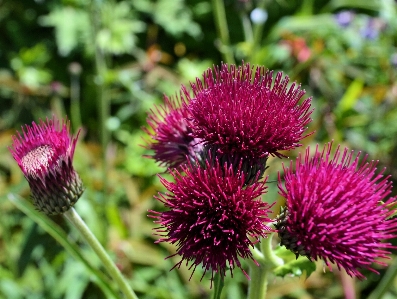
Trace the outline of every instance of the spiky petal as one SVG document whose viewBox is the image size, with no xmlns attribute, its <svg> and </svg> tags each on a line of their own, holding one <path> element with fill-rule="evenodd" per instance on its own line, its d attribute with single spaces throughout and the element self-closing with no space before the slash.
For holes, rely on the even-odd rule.
<svg viewBox="0 0 397 299">
<path fill-rule="evenodd" d="M 13 138 L 13 144 L 9 149 L 22 171 L 30 186 L 33 202 L 37 209 L 47 214 L 52 215 L 61 214 L 65 212 L 77 202 L 83 192 L 83 185 L 78 175 L 73 168 L 72 163 L 75 148 L 78 136 L 74 139 L 69 132 L 69 121 L 60 123 L 58 119 L 52 118 L 45 121 L 40 120 L 39 125 L 32 121 L 32 126 L 28 126 L 22 127 L 22 134 L 18 133 Z"/>
<path fill-rule="evenodd" d="M 355 276 L 361 279 L 365 278 L 359 269 L 366 269 L 378 273 L 372 267 L 373 263 L 384 265 L 379 259 L 387 258 L 390 254 L 389 249 L 394 247 L 384 240 L 396 237 L 397 225 L 397 220 L 389 217 L 396 211 L 390 210 L 390 204 L 395 203 L 395 198 L 385 199 L 391 193 L 391 183 L 388 177 L 383 177 L 382 173 L 376 174 L 376 161 L 366 162 L 366 157 L 359 163 L 360 152 L 355 158 L 353 152 L 345 148 L 342 152 L 338 146 L 335 155 L 331 155 L 332 144 L 327 144 L 323 151 L 319 151 L 317 146 L 314 156 L 310 157 L 309 147 L 304 157 L 300 156 L 296 159 L 295 170 L 291 161 L 290 167 L 284 167 L 285 177 L 284 187 L 279 174 L 279 184 L 280 194 L 286 198 L 286 209 L 279 218 L 277 226 L 282 244 L 295 253 L 306 256 L 312 260 L 322 259 L 330 267 L 330 263 L 335 263 L 339 269 L 343 267 L 350 276 Z"/>
<path fill-rule="evenodd" d="M 191 86 L 193 90 L 193 98 L 189 100 L 186 106 L 192 116 L 193 131 L 192 136 L 201 139 L 205 145 L 216 145 L 221 154 L 237 155 L 242 159 L 259 160 L 271 155 L 282 157 L 280 151 L 292 149 L 300 146 L 299 141 L 310 134 L 305 134 L 306 127 L 311 120 L 311 97 L 299 103 L 305 92 L 294 83 L 288 88 L 289 78 L 278 72 L 274 81 L 272 71 L 266 71 L 264 67 L 259 67 L 254 68 L 247 64 L 237 67 L 233 65 L 222 64 L 221 67 L 215 67 L 205 72 L 202 80 L 198 79 Z M 187 90 L 185 88 L 185 96 L 189 97 Z"/>
<path fill-rule="evenodd" d="M 154 151 L 153 158 L 161 165 L 173 168 L 177 167 L 185 163 L 190 159 L 195 160 L 195 153 L 201 149 L 201 145 L 199 140 L 191 136 L 192 130 L 190 120 L 190 112 L 181 104 L 186 100 L 182 97 L 169 98 L 164 95 L 164 105 L 158 107 L 154 110 L 151 110 L 148 116 L 147 121 L 152 130 L 145 128 L 143 129 L 152 139 L 146 147 Z"/>
<path fill-rule="evenodd" d="M 186 164 L 179 169 L 170 172 L 176 182 L 171 182 L 162 177 L 160 182 L 170 191 L 157 197 L 169 210 L 161 213 L 152 211 L 152 217 L 157 219 L 156 223 L 162 224 L 157 230 L 162 237 L 158 242 L 167 242 L 177 245 L 177 255 L 181 255 L 181 261 L 174 267 L 179 267 L 185 261 L 193 266 L 193 272 L 200 263 L 205 271 L 211 271 L 213 279 L 214 272 L 218 272 L 223 278 L 226 269 L 230 268 L 231 274 L 235 267 L 242 268 L 238 257 L 252 259 L 252 255 L 249 248 L 258 241 L 259 237 L 264 237 L 270 229 L 265 223 L 271 221 L 268 217 L 270 206 L 266 203 L 261 201 L 260 196 L 266 191 L 265 182 L 257 182 L 245 187 L 244 173 L 234 171 L 233 167 L 227 168 L 226 164 L 222 165 L 207 163 L 206 168 L 190 163 Z"/>
</svg>

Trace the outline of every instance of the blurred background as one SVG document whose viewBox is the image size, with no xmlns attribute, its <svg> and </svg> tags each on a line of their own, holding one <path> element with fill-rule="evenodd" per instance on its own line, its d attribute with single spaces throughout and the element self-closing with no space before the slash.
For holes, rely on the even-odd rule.
<svg viewBox="0 0 397 299">
<path fill-rule="evenodd" d="M 209 67 L 225 62 L 240 64 L 245 61 L 283 72 L 303 86 L 315 109 L 310 129 L 317 132 L 303 141 L 304 146 L 331 141 L 368 154 L 370 159 L 379 160 L 379 169 L 386 167 L 393 181 L 397 179 L 397 3 L 391 0 L 358 1 L 354 0 L 308 0 L 298 1 L 276 0 L 48 0 L 0 0 L 0 298 L 107 298 L 80 260 L 66 251 L 38 224 L 13 204 L 6 194 L 13 193 L 28 199 L 29 187 L 8 149 L 12 141 L 11 136 L 24 124 L 54 115 L 60 118 L 69 116 L 74 134 L 82 128 L 75 155 L 74 164 L 87 189 L 75 207 L 98 238 L 112 255 L 140 298 L 211 298 L 209 274 L 200 282 L 202 272 L 199 268 L 191 279 L 188 267 L 169 271 L 179 258 L 163 259 L 175 252 L 175 246 L 153 244 L 159 238 L 153 234 L 153 220 L 147 217 L 148 210 L 161 210 L 163 206 L 152 197 L 163 189 L 156 174 L 164 172 L 153 160 L 141 157 L 150 153 L 144 147 L 147 137 L 142 131 L 148 111 L 161 103 L 163 94 L 170 96 L 178 94 L 181 84 L 187 85 Z M 376 267 L 381 275 L 364 272 L 368 279 L 361 282 L 347 277 L 336 269 L 324 272 L 322 262 L 317 263 L 317 271 L 309 277 L 270 278 L 268 298 L 348 298 L 348 292 L 356 293 L 356 298 L 366 298 L 383 282 L 389 286 L 384 298 L 397 298 L 396 262 L 392 259 L 389 268 Z M 246 297 L 247 280 L 239 270 L 226 278 L 223 298 L 237 299 Z M 99 263 L 74 230 L 69 228 L 62 217 L 53 216 L 49 225 L 67 232 L 69 242 L 77 242 L 82 249 L 82 255 L 94 265 Z M 270 159 L 268 173 L 271 180 L 276 178 L 282 160 Z M 270 184 L 265 200 L 273 202 L 278 199 L 276 184 Z M 292 159 L 304 149 L 300 148 L 287 154 Z"/>
</svg>

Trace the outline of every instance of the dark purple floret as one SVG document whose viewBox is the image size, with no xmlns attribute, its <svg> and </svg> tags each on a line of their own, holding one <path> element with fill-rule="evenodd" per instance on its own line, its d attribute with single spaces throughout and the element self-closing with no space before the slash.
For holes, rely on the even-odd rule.
<svg viewBox="0 0 397 299">
<path fill-rule="evenodd" d="M 18 135 L 13 137 L 13 143 L 9 150 L 21 169 L 30 186 L 33 202 L 37 209 L 51 215 L 62 214 L 75 204 L 82 194 L 84 189 L 81 180 L 72 165 L 73 156 L 78 136 L 74 139 L 69 132 L 69 122 L 60 122 L 54 118 L 45 122 L 41 120 L 39 125 L 33 122 L 31 126 L 22 127 L 23 136 L 18 131 Z"/>
<path fill-rule="evenodd" d="M 266 164 L 268 157 L 257 159 L 252 159 L 251 157 L 241 156 L 237 153 L 231 154 L 224 154 L 219 152 L 219 147 L 215 145 L 206 145 L 197 155 L 198 161 L 201 165 L 201 166 L 205 168 L 207 164 L 213 165 L 216 163 L 223 165 L 232 166 L 236 170 L 241 170 L 244 174 L 246 184 L 250 184 L 259 180 L 262 179 L 265 171 L 267 169 Z"/>
<path fill-rule="evenodd" d="M 208 69 L 203 76 L 203 80 L 197 79 L 195 83 L 191 84 L 193 91 L 193 98 L 185 105 L 192 117 L 191 121 L 193 125 L 192 136 L 202 140 L 204 145 L 217 146 L 219 153 L 249 158 L 253 161 L 268 157 L 268 155 L 283 157 L 280 151 L 292 149 L 300 146 L 300 140 L 311 134 L 305 134 L 306 127 L 311 120 L 310 98 L 299 103 L 305 92 L 294 83 L 288 88 L 289 79 L 279 72 L 273 81 L 273 72 L 266 71 L 264 67 L 256 67 L 255 69 L 248 64 L 238 67 L 232 65 L 222 64 L 220 68 Z M 185 88 L 185 96 L 189 99 L 189 94 Z"/>
<path fill-rule="evenodd" d="M 193 161 L 195 158 L 195 153 L 200 150 L 202 146 L 200 140 L 191 136 L 192 130 L 190 120 L 190 112 L 181 104 L 185 102 L 183 97 L 174 99 L 164 96 L 164 105 L 156 108 L 154 112 L 152 109 L 148 116 L 147 122 L 153 131 L 143 128 L 147 134 L 151 136 L 152 142 L 148 144 L 148 148 L 154 151 L 153 158 L 162 165 L 173 168 L 177 167 L 187 162 L 190 157 Z"/>
<path fill-rule="evenodd" d="M 250 249 L 261 237 L 265 237 L 270 230 L 266 223 L 270 221 L 268 217 L 270 206 L 266 203 L 261 201 L 261 196 L 266 190 L 265 182 L 257 182 L 245 187 L 244 173 L 237 172 L 231 167 L 217 163 L 213 165 L 207 164 L 205 168 L 189 163 L 182 166 L 180 170 L 170 171 L 175 182 L 171 182 L 161 177 L 162 184 L 167 188 L 168 192 L 157 197 L 169 210 L 161 213 L 152 211 L 152 217 L 157 219 L 156 223 L 162 224 L 156 231 L 163 237 L 157 242 L 168 242 L 177 246 L 176 255 L 181 255 L 181 261 L 174 266 L 179 268 L 184 261 L 193 269 L 193 274 L 197 266 L 201 264 L 205 271 L 211 271 L 213 277 L 215 271 L 223 277 L 228 268 L 231 273 L 236 266 L 242 270 L 239 258 L 246 258 L 253 259 Z"/>
<path fill-rule="evenodd" d="M 395 206 L 396 198 L 385 199 L 391 193 L 391 183 L 388 177 L 383 177 L 382 173 L 376 174 L 376 161 L 366 162 L 366 157 L 359 163 L 360 152 L 355 158 L 352 152 L 346 148 L 341 152 L 338 146 L 335 154 L 331 156 L 331 144 L 328 144 L 321 153 L 317 147 L 314 156 L 310 158 L 309 147 L 304 157 L 299 155 L 294 168 L 291 160 L 290 167 L 284 167 L 285 177 L 285 186 L 283 186 L 279 174 L 279 184 L 280 194 L 286 198 L 286 208 L 280 216 L 276 226 L 281 239 L 281 243 L 296 254 L 306 256 L 311 260 L 323 259 L 331 270 L 331 263 L 336 264 L 339 269 L 343 267 L 350 276 L 355 276 L 361 279 L 365 278 L 359 270 L 366 269 L 378 273 L 371 265 L 375 263 L 385 265 L 380 259 L 389 258 L 391 248 L 396 248 L 389 243 L 383 241 L 396 237 L 397 225 L 397 219 L 391 217 L 395 212 L 391 206 Z"/>
</svg>

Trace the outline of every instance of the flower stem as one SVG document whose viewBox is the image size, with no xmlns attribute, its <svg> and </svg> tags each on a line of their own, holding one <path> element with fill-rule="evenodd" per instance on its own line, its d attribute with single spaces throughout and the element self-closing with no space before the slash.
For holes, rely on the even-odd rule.
<svg viewBox="0 0 397 299">
<path fill-rule="evenodd" d="M 253 35 L 253 31 L 251 23 L 249 18 L 246 12 L 241 12 L 240 15 L 241 20 L 244 34 L 245 40 L 246 42 L 253 43 L 254 38 Z"/>
<path fill-rule="evenodd" d="M 219 299 L 221 298 L 222 290 L 224 286 L 224 281 L 222 276 L 218 273 L 215 274 L 214 283 L 214 292 L 212 298 L 213 299 Z"/>
<path fill-rule="evenodd" d="M 274 235 L 274 233 L 270 233 L 268 237 L 262 240 L 261 245 L 261 251 L 264 255 L 264 259 L 266 262 L 267 267 L 273 269 L 284 264 L 284 260 L 276 255 L 273 250 L 272 247 L 272 239 Z"/>
<path fill-rule="evenodd" d="M 105 294 L 106 298 L 121 298 L 119 293 L 115 290 L 107 276 L 106 276 L 89 262 L 82 254 L 78 246 L 68 240 L 67 235 L 60 227 L 47 216 L 40 212 L 29 202 L 16 194 L 8 193 L 8 199 L 19 209 L 36 223 L 64 247 L 66 251 L 78 261 L 80 261 L 89 271 L 93 276 L 93 281 L 95 281 Z"/>
<path fill-rule="evenodd" d="M 282 265 L 284 262 L 282 259 L 275 255 L 272 249 L 272 238 L 274 234 L 273 233 L 268 236 L 268 238 L 262 239 L 261 246 L 261 252 L 256 248 L 253 249 L 252 252 L 254 258 L 259 265 L 258 267 L 254 262 L 249 262 L 250 270 L 250 274 L 251 280 L 249 286 L 248 299 L 261 299 L 266 298 L 267 289 L 268 281 L 268 275 L 271 270 L 278 266 Z"/>
<path fill-rule="evenodd" d="M 103 50 L 99 46 L 96 41 L 101 27 L 101 12 L 100 7 L 102 3 L 102 0 L 91 0 L 91 11 L 92 29 L 94 38 L 95 60 L 96 71 L 95 82 L 97 86 L 98 108 L 98 114 L 100 123 L 99 128 L 101 136 L 102 157 L 103 167 L 102 171 L 103 189 L 105 195 L 107 191 L 107 175 L 108 171 L 107 160 L 107 149 L 110 138 L 110 135 L 106 124 L 110 115 L 110 106 L 108 96 L 108 91 L 105 84 L 105 78 L 107 71 L 106 56 Z"/>
<path fill-rule="evenodd" d="M 221 43 L 220 51 L 226 63 L 231 64 L 235 64 L 234 58 L 231 50 L 230 45 L 229 32 L 226 18 L 226 14 L 223 0 L 212 0 L 212 4 L 214 12 L 215 22 Z"/>
<path fill-rule="evenodd" d="M 268 281 L 268 270 L 266 266 L 262 264 L 259 265 L 261 266 L 255 266 L 257 265 L 250 266 L 250 274 L 251 280 L 249 286 L 248 295 L 248 299 L 262 299 L 266 298 L 267 287 Z"/>
<path fill-rule="evenodd" d="M 252 64 L 256 63 L 256 60 L 262 38 L 263 31 L 265 24 L 265 22 L 261 22 L 259 23 L 254 25 L 253 32 L 253 41 L 250 55 L 249 56 L 249 60 Z M 258 10 L 259 9 L 265 9 L 267 0 L 261 0 L 257 5 Z"/>
<path fill-rule="evenodd" d="M 74 131 L 78 131 L 78 128 L 80 128 L 82 123 L 81 119 L 80 102 L 80 78 L 79 74 L 71 74 L 70 96 L 71 100 L 70 107 L 70 111 L 72 123 Z"/>
<path fill-rule="evenodd" d="M 388 268 L 385 274 L 377 286 L 367 298 L 370 299 L 374 299 L 383 298 L 383 295 L 389 290 L 392 285 L 394 280 L 397 275 L 397 259 L 394 259 L 392 263 Z"/>
<path fill-rule="evenodd" d="M 92 248 L 98 256 L 107 270 L 109 275 L 113 278 L 120 288 L 124 294 L 126 298 L 131 299 L 138 299 L 138 298 L 129 285 L 119 270 L 115 265 L 103 247 L 99 242 L 85 223 L 78 214 L 73 207 L 63 214 L 63 215 L 73 226 L 77 228 L 87 242 Z"/>
</svg>

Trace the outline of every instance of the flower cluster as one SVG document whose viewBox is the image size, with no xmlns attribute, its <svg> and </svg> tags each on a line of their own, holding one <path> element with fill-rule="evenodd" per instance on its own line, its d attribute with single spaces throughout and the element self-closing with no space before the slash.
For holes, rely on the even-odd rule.
<svg viewBox="0 0 397 299">
<path fill-rule="evenodd" d="M 284 157 L 280 151 L 293 149 L 300 146 L 300 140 L 308 136 L 305 132 L 307 126 L 311 119 L 311 97 L 300 103 L 305 92 L 294 83 L 288 88 L 289 78 L 279 72 L 273 80 L 273 72 L 267 70 L 263 67 L 253 68 L 248 64 L 238 67 L 222 63 L 221 67 L 215 67 L 206 71 L 203 75 L 203 80 L 197 79 L 191 86 L 193 93 L 193 98 L 186 87 L 182 86 L 180 100 L 172 100 L 165 96 L 165 104 L 149 114 L 148 122 L 154 133 L 150 133 L 153 140 L 149 147 L 155 152 L 153 158 L 163 164 L 174 167 L 183 164 L 181 156 L 185 156 L 184 163 L 211 150 L 231 161 L 242 159 L 251 166 L 259 163 L 270 155 Z"/>
<path fill-rule="evenodd" d="M 181 261 L 174 267 L 179 267 L 183 261 L 191 262 L 194 269 L 201 264 L 205 271 L 218 272 L 223 278 L 226 269 L 241 268 L 239 258 L 253 259 L 250 249 L 271 231 L 267 224 L 271 221 L 268 217 L 270 206 L 261 201 L 261 196 L 266 192 L 265 179 L 261 181 L 269 156 L 285 157 L 283 151 L 301 147 L 300 141 L 311 133 L 304 132 L 311 119 L 311 99 L 302 99 L 304 92 L 294 83 L 289 86 L 289 79 L 280 73 L 275 75 L 261 67 L 252 68 L 248 63 L 239 67 L 223 64 L 203 72 L 203 78 L 191 83 L 191 91 L 183 85 L 178 99 L 172 100 L 166 97 L 164 106 L 150 113 L 148 119 L 152 141 L 149 146 L 155 153 L 153 158 L 168 167 L 174 181 L 160 180 L 169 192 L 156 197 L 169 209 L 164 212 L 151 211 L 151 215 L 160 226 L 156 230 L 161 237 L 158 242 L 168 242 L 177 245 L 176 255 L 181 255 Z M 372 267 L 373 263 L 385 265 L 380 259 L 388 257 L 393 246 L 387 240 L 396 237 L 397 221 L 394 217 L 396 198 L 388 198 L 391 191 L 389 178 L 376 173 L 376 162 L 360 161 L 360 155 L 338 147 L 335 154 L 331 155 L 332 145 L 328 144 L 322 152 L 317 147 L 313 156 L 307 148 L 305 156 L 298 156 L 295 166 L 284 167 L 285 176 L 279 175 L 279 192 L 287 201 L 279 216 L 273 220 L 282 245 L 297 255 L 307 256 L 311 261 L 321 259 L 330 267 L 332 263 L 346 270 L 349 275 L 364 278 L 361 270 L 366 269 L 376 272 Z"/>
<path fill-rule="evenodd" d="M 69 123 L 63 122 L 62 124 L 54 118 L 36 124 L 33 121 L 32 126 L 26 126 L 22 128 L 22 136 L 18 131 L 18 135 L 13 137 L 13 143 L 10 149 L 11 153 L 21 169 L 31 188 L 31 195 L 34 204 L 38 210 L 50 215 L 62 214 L 68 210 L 75 204 L 82 194 L 84 189 L 80 178 L 72 166 L 72 162 L 77 139 L 72 137 L 69 132 Z"/>
<path fill-rule="evenodd" d="M 152 211 L 152 216 L 160 226 L 157 230 L 162 237 L 158 242 L 169 242 L 177 245 L 177 255 L 181 255 L 181 260 L 175 267 L 179 267 L 183 261 L 192 262 L 194 269 L 201 263 L 205 271 L 218 272 L 223 278 L 226 269 L 241 268 L 239 258 L 253 258 L 250 249 L 271 230 L 266 224 L 271 221 L 267 216 L 271 206 L 262 202 L 261 197 L 266 191 L 264 184 L 267 179 L 260 181 L 266 168 L 266 162 L 269 156 L 284 157 L 282 151 L 292 149 L 301 145 L 299 141 L 309 135 L 304 131 L 311 120 L 311 99 L 302 99 L 305 92 L 294 83 L 289 86 L 289 79 L 279 72 L 273 79 L 273 73 L 262 67 L 253 68 L 248 63 L 241 66 L 223 64 L 203 72 L 203 78 L 191 83 L 191 93 L 187 87 L 182 86 L 179 98 L 173 99 L 166 97 L 164 105 L 150 112 L 148 119 L 150 130 L 146 129 L 152 140 L 147 146 L 154 151 L 153 158 L 161 164 L 168 166 L 174 182 L 161 178 L 162 182 L 169 192 L 156 197 L 170 210 L 160 213 Z"/>
<path fill-rule="evenodd" d="M 391 191 L 391 183 L 388 178 L 376 173 L 376 162 L 366 162 L 366 156 L 360 164 L 360 152 L 355 158 L 353 150 L 349 152 L 346 147 L 342 152 L 338 146 L 333 157 L 331 153 L 332 145 L 328 144 L 323 151 L 319 151 L 318 146 L 312 157 L 308 148 L 304 157 L 299 156 L 294 168 L 292 162 L 290 166 L 284 168 L 285 176 L 285 185 L 283 186 L 280 175 L 279 180 L 280 194 L 286 198 L 286 206 L 279 218 L 276 226 L 278 230 L 282 245 L 289 249 L 297 255 L 307 256 L 311 260 L 322 259 L 330 268 L 330 263 L 336 264 L 339 269 L 344 268 L 349 275 L 364 279 L 359 269 L 367 269 L 377 273 L 371 266 L 372 263 L 386 265 L 377 259 L 387 258 L 390 253 L 387 249 L 394 248 L 391 244 L 382 241 L 395 237 L 397 229 L 397 218 L 390 218 L 395 212 L 393 206 L 396 198 L 386 199 Z"/>
</svg>

